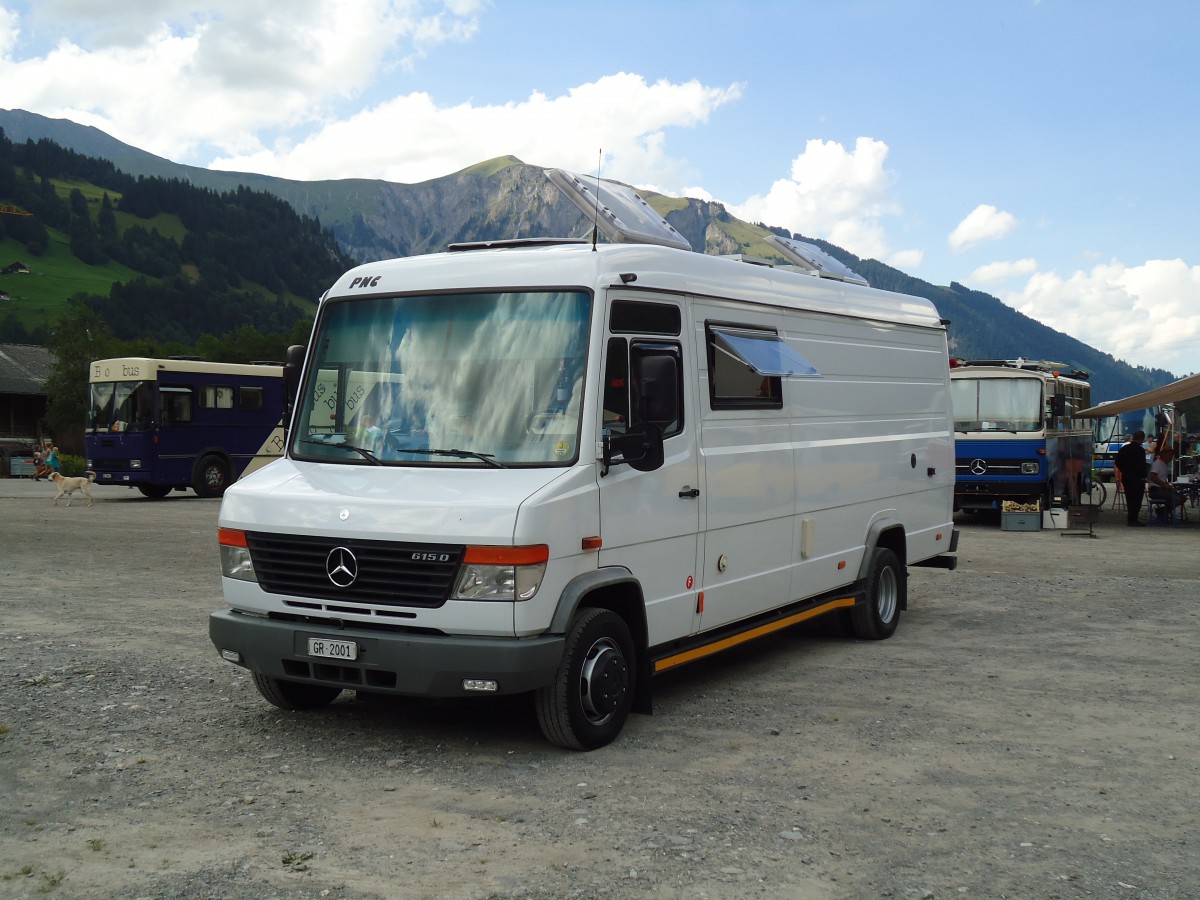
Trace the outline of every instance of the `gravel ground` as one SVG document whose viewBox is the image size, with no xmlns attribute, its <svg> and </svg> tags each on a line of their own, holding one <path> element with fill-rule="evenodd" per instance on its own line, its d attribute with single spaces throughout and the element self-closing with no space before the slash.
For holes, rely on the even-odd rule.
<svg viewBox="0 0 1200 900">
<path fill-rule="evenodd" d="M 1053 531 L 1003 532 L 995 520 L 963 518 L 958 572 L 912 569 L 909 610 L 891 641 L 860 643 L 828 624 L 796 629 L 658 679 L 653 716 L 634 716 L 613 746 L 576 754 L 546 744 L 523 697 L 490 702 L 356 701 L 351 693 L 316 713 L 283 713 L 260 699 L 245 672 L 219 660 L 207 639 L 207 615 L 221 605 L 215 531 L 219 503 L 179 494 L 158 503 L 121 488 L 97 487 L 95 505 L 52 506 L 49 485 L 0 480 L 0 896 L 108 898 L 685 898 L 1200 897 L 1197 614 L 1200 528 L 1128 529 L 1119 514 L 1105 513 L 1093 539 Z"/>
</svg>

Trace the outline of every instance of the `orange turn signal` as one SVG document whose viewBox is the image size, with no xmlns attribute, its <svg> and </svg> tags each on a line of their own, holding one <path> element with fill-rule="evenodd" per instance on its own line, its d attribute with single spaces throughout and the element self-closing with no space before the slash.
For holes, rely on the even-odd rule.
<svg viewBox="0 0 1200 900">
<path fill-rule="evenodd" d="M 510 565 L 534 565 L 547 562 L 549 557 L 549 545 L 530 545 L 513 547 L 497 546 L 470 546 L 466 550 L 463 562 L 471 564 Z"/>
<path fill-rule="evenodd" d="M 240 530 L 218 527 L 218 540 L 220 545 L 245 548 L 248 546 L 245 532 Z"/>
</svg>

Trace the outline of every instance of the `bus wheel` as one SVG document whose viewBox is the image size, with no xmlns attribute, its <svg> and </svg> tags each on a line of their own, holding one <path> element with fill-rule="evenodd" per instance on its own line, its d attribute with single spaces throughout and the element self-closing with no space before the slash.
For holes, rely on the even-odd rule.
<svg viewBox="0 0 1200 900">
<path fill-rule="evenodd" d="M 906 574 L 897 557 L 890 549 L 876 548 L 873 552 L 867 580 L 865 602 L 852 607 L 850 619 L 855 636 L 863 639 L 880 640 L 890 637 L 897 628 L 906 590 Z"/>
<path fill-rule="evenodd" d="M 229 472 L 227 464 L 219 457 L 215 455 L 208 455 L 203 458 L 198 466 L 194 489 L 200 497 L 213 498 L 222 496 L 229 483 Z"/>
<path fill-rule="evenodd" d="M 535 692 L 535 703 L 539 724 L 546 738 L 554 744 L 571 749 L 590 750 L 609 744 L 621 731 L 632 706 L 636 652 L 630 631 L 622 618 L 609 610 L 586 607 L 576 616 L 567 634 L 564 652 L 554 683 Z"/>
<path fill-rule="evenodd" d="M 254 673 L 253 678 L 256 688 L 265 699 L 279 708 L 291 710 L 299 710 L 320 708 L 333 702 L 341 692 L 340 688 L 288 681 Z"/>
<path fill-rule="evenodd" d="M 152 499 L 161 499 L 167 496 L 171 490 L 171 486 L 157 485 L 139 485 L 138 490 L 146 497 Z"/>
</svg>

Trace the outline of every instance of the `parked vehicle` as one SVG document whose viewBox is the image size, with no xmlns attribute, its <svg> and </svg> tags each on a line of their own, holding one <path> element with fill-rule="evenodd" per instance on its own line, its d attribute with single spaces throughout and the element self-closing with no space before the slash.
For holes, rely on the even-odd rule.
<svg viewBox="0 0 1200 900">
<path fill-rule="evenodd" d="M 647 242 L 644 228 L 638 244 L 541 241 L 458 246 L 445 253 L 368 264 L 345 273 L 322 299 L 310 343 L 288 359 L 302 372 L 286 456 L 230 487 L 221 505 L 219 532 L 226 608 L 210 616 L 210 637 L 222 657 L 249 670 L 266 700 L 291 709 L 323 706 L 343 692 L 459 697 L 529 692 L 545 737 L 561 746 L 591 750 L 615 739 L 631 710 L 650 712 L 652 676 L 819 615 L 843 613 L 861 638 L 892 636 L 908 603 L 907 566 L 954 566 L 953 457 L 945 326 L 928 300 L 874 290 L 814 247 L 783 241 L 780 248 L 808 262 L 806 271 L 707 256 Z M 605 182 L 602 219 L 619 206 L 618 188 Z"/>
<path fill-rule="evenodd" d="M 117 358 L 94 361 L 89 368 L 90 407 L 85 431 L 86 467 L 95 472 L 97 483 L 132 486 L 151 499 L 165 497 L 170 491 L 191 488 L 202 497 L 219 497 L 234 480 L 280 456 L 284 441 L 283 427 L 284 397 L 283 369 L 280 364 L 239 365 L 188 359 Z"/>
<path fill-rule="evenodd" d="M 1091 406 L 1087 374 L 1056 362 L 1021 360 L 952 361 L 951 373 L 956 445 L 956 485 L 954 498 L 955 510 L 1001 509 L 1005 499 L 1024 504 L 1039 503 L 1042 509 L 1068 506 L 1090 492 L 1094 446 L 1090 420 L 1074 418 L 1074 414 Z"/>
</svg>

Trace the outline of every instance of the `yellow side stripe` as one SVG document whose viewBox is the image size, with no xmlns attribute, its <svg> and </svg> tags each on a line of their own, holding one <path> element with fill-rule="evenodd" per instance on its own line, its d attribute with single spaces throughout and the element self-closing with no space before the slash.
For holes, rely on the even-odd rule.
<svg viewBox="0 0 1200 900">
<path fill-rule="evenodd" d="M 693 661 L 743 643 L 766 635 L 836 609 L 853 607 L 856 601 L 852 596 L 831 601 L 822 605 L 715 642 L 655 661 L 654 672 L 658 673 L 679 665 Z"/>
</svg>

